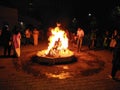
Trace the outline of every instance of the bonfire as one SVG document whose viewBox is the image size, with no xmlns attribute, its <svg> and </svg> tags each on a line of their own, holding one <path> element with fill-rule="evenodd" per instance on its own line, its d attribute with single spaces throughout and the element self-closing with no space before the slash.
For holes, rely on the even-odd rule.
<svg viewBox="0 0 120 90">
<path fill-rule="evenodd" d="M 67 32 L 66 34 L 65 30 L 60 29 L 59 27 L 54 27 L 56 28 L 53 28 L 49 31 L 51 31 L 51 34 L 48 39 L 49 43 L 48 44 L 48 48 L 44 50 L 40 51 L 38 51 L 37 56 L 48 57 L 58 58 L 59 57 L 67 57 L 73 55 L 73 52 L 68 49 L 68 40 L 69 40 L 67 36 Z"/>
</svg>

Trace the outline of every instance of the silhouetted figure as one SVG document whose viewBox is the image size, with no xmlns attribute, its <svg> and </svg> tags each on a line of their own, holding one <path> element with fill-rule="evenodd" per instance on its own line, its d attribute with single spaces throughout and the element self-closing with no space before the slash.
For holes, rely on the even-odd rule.
<svg viewBox="0 0 120 90">
<path fill-rule="evenodd" d="M 2 46 L 2 29 L 0 27 L 0 46 Z"/>
<path fill-rule="evenodd" d="M 116 79 L 116 74 L 120 67 L 120 34 L 119 34 L 116 39 L 116 43 L 117 42 L 114 48 L 113 53 L 112 67 L 111 76 L 112 79 Z"/>
<path fill-rule="evenodd" d="M 90 38 L 89 49 L 94 49 L 96 46 L 96 30 L 92 30 L 90 34 Z"/>
<path fill-rule="evenodd" d="M 77 37 L 75 33 L 72 33 L 71 42 L 73 47 L 75 47 L 77 44 Z"/>
<path fill-rule="evenodd" d="M 39 40 L 39 31 L 36 26 L 33 30 L 33 42 L 35 46 L 38 45 L 39 41 L 38 38 Z"/>
<path fill-rule="evenodd" d="M 32 44 L 31 40 L 32 36 L 32 32 L 31 32 L 30 28 L 26 28 L 25 32 L 25 36 L 26 40 L 25 44 Z"/>
<path fill-rule="evenodd" d="M 103 37 L 103 46 L 105 49 L 109 49 L 110 39 L 111 38 L 109 32 L 110 31 L 105 31 L 105 33 Z"/>
<path fill-rule="evenodd" d="M 1 39 L 3 44 L 2 44 L 4 48 L 4 56 L 8 56 L 6 55 L 10 56 L 11 52 L 12 42 L 12 34 L 10 30 L 9 31 L 9 26 L 8 25 L 4 25 L 2 29 L 2 33 L 1 38 L 3 39 Z"/>
</svg>

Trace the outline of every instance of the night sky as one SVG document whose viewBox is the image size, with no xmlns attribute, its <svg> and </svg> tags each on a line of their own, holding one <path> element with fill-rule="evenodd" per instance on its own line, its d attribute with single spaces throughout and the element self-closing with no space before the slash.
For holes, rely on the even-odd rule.
<svg viewBox="0 0 120 90">
<path fill-rule="evenodd" d="M 108 17 L 109 17 L 111 12 L 114 7 L 119 5 L 120 4 L 120 0 L 1 0 L 0 3 L 0 5 L 2 5 L 10 7 L 17 8 L 20 15 L 32 16 L 33 17 L 37 19 L 43 20 L 44 21 L 48 21 L 49 24 L 52 20 L 59 18 L 61 19 L 62 17 L 65 18 L 71 18 L 76 17 L 79 21 L 84 22 L 88 17 L 88 13 L 90 13 L 98 18 L 98 19 L 101 23 L 106 22 L 107 22 Z"/>
</svg>

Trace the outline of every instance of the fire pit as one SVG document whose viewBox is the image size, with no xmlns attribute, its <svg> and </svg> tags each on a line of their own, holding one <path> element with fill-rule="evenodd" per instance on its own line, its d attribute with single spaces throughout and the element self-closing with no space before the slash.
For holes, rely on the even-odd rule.
<svg viewBox="0 0 120 90">
<path fill-rule="evenodd" d="M 77 60 L 75 59 L 74 55 L 74 51 L 73 53 L 72 51 L 68 49 L 68 40 L 67 33 L 58 26 L 50 30 L 51 32 L 49 39 L 48 37 L 49 44 L 48 48 L 44 50 L 38 51 L 35 58 L 33 59 L 40 63 L 53 64 L 69 63 Z"/>
<path fill-rule="evenodd" d="M 39 63 L 52 65 L 57 64 L 61 64 L 70 63 L 76 61 L 76 59 L 72 51 L 69 50 L 65 52 L 65 54 L 61 56 L 60 55 L 58 56 L 51 56 L 43 54 L 47 51 L 45 50 L 41 50 L 43 51 L 38 51 L 38 52 L 35 58 L 33 59 L 35 60 Z M 69 53 L 69 54 L 68 55 L 68 53 Z"/>
</svg>

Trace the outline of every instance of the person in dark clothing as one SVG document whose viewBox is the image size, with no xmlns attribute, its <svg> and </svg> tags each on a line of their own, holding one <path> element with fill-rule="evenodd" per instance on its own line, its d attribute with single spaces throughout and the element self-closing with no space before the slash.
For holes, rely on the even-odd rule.
<svg viewBox="0 0 120 90">
<path fill-rule="evenodd" d="M 117 42 L 115 47 L 113 51 L 113 56 L 112 65 L 111 78 L 113 79 L 117 79 L 116 76 L 116 74 L 120 67 L 120 35 L 119 33 L 116 39 L 116 43 Z"/>
<path fill-rule="evenodd" d="M 1 41 L 2 37 L 1 39 L 2 33 L 2 29 L 0 27 L 0 46 L 2 46 L 2 41 L 1 43 L 2 39 Z"/>
<path fill-rule="evenodd" d="M 105 34 L 103 36 L 103 45 L 104 49 L 109 49 L 110 39 L 111 38 L 110 35 L 109 31 L 105 31 Z"/>
<path fill-rule="evenodd" d="M 115 29 L 114 30 L 111 37 L 110 46 L 110 50 L 113 51 L 116 44 L 116 40 L 118 37 L 118 31 L 119 30 Z"/>
<path fill-rule="evenodd" d="M 9 57 L 11 53 L 12 41 L 12 35 L 9 29 L 9 26 L 8 25 L 4 25 L 2 29 L 2 36 L 1 34 L 3 44 L 4 52 L 4 56 L 7 56 L 7 53 Z"/>
</svg>

